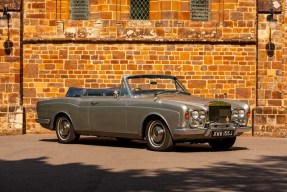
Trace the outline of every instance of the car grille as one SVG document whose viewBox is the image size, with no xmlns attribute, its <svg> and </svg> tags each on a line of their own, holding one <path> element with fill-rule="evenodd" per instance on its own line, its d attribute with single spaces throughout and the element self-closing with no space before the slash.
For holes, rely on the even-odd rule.
<svg viewBox="0 0 287 192">
<path fill-rule="evenodd" d="M 230 105 L 220 106 L 211 106 L 210 104 L 209 109 L 209 120 L 210 122 L 223 123 L 230 123 L 231 117 L 231 107 Z"/>
</svg>

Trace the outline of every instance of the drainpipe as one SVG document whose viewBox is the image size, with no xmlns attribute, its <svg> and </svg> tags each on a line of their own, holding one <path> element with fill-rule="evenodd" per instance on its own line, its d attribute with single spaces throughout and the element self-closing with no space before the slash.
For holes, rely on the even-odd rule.
<svg viewBox="0 0 287 192">
<path fill-rule="evenodd" d="M 259 52 L 258 48 L 259 50 L 258 41 L 259 43 L 258 38 L 259 40 L 258 33 L 258 28 L 259 30 L 258 24 L 259 20 L 258 13 L 258 1 L 256 1 L 256 20 L 255 24 L 256 40 L 256 79 L 255 77 L 256 83 L 256 94 L 255 92 L 256 102 L 255 107 L 252 111 L 252 136 L 254 136 L 254 125 L 255 115 L 255 111 L 258 106 L 258 97 L 259 81 L 258 83 L 259 77 L 258 77 L 259 75 L 259 71 L 258 73 L 259 67 Z"/>
<path fill-rule="evenodd" d="M 24 63 L 23 59 L 24 51 L 23 53 L 24 48 L 23 44 L 24 32 L 24 12 L 23 8 L 24 4 L 24 0 L 21 0 L 20 3 L 20 106 L 22 106 L 23 112 L 23 121 L 22 130 L 22 134 L 26 134 L 26 114 L 25 109 L 23 105 L 23 91 L 24 93 L 23 87 L 23 83 L 24 67 Z"/>
</svg>

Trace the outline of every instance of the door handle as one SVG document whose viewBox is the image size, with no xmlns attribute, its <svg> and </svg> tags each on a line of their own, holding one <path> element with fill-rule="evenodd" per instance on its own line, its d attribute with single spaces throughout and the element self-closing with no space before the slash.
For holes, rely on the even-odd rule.
<svg viewBox="0 0 287 192">
<path fill-rule="evenodd" d="M 91 105 L 96 105 L 100 102 L 93 101 L 92 100 Z"/>
</svg>

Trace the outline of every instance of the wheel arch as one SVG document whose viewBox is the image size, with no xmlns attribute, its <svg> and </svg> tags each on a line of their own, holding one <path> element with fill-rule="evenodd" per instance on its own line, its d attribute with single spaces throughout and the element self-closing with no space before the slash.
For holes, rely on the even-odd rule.
<svg viewBox="0 0 287 192">
<path fill-rule="evenodd" d="M 73 123 L 71 117 L 66 113 L 64 112 L 60 112 L 56 114 L 53 121 L 53 128 L 52 126 L 53 130 L 55 130 L 57 121 L 58 118 L 64 116 L 68 118 L 69 118 L 69 119 L 73 125 Z"/>
<path fill-rule="evenodd" d="M 151 115 L 147 116 L 143 122 L 142 127 L 142 138 L 145 138 L 146 137 L 145 133 L 146 135 L 146 130 L 148 122 L 150 122 L 152 120 L 159 120 L 163 122 L 167 127 L 170 133 L 170 129 L 169 126 L 167 122 L 161 115 L 157 114 L 149 114 Z"/>
</svg>

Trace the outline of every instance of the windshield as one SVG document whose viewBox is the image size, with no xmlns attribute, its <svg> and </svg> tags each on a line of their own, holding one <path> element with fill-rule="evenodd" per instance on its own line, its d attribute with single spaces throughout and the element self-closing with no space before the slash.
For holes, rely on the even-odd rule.
<svg viewBox="0 0 287 192">
<path fill-rule="evenodd" d="M 127 82 L 132 95 L 153 94 L 165 94 L 178 93 L 189 94 L 184 87 L 176 78 L 172 76 L 158 75 L 140 75 L 138 76 L 134 76 L 128 77 Z"/>
</svg>

